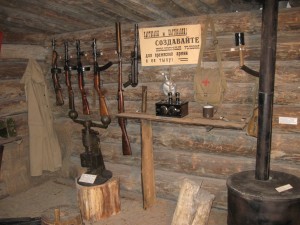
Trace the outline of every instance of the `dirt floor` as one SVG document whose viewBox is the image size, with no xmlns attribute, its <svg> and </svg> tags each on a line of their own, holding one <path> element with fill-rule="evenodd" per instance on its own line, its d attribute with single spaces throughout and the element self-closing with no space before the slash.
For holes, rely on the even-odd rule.
<svg viewBox="0 0 300 225">
<path fill-rule="evenodd" d="M 59 206 L 70 205 L 77 208 L 76 192 L 75 181 L 61 178 L 53 178 L 45 182 L 26 191 L 13 196 L 9 196 L 0 200 L 0 218 L 40 217 L 48 209 Z M 104 225 L 171 225 L 173 214 L 176 207 L 176 202 L 162 199 L 158 199 L 155 205 L 149 209 L 144 210 L 142 206 L 142 196 L 137 193 L 125 193 L 121 190 L 121 212 L 107 219 L 105 219 L 93 223 L 84 220 L 85 224 Z M 226 225 L 226 213 L 222 210 L 211 209 L 209 225 Z"/>
</svg>

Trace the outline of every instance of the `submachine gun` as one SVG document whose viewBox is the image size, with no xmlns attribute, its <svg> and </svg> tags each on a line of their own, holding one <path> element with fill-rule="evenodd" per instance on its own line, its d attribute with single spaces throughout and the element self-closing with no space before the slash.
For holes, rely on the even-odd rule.
<svg viewBox="0 0 300 225">
<path fill-rule="evenodd" d="M 138 45 L 138 24 L 135 24 L 135 34 L 134 51 L 131 52 L 131 73 L 129 74 L 129 78 L 127 82 L 123 84 L 124 88 L 128 87 L 130 84 L 132 87 L 136 87 L 138 84 L 138 62 L 139 58 L 140 58 L 138 54 L 139 50 Z"/>
<path fill-rule="evenodd" d="M 81 56 L 85 53 L 81 51 L 80 46 L 80 40 L 76 40 L 77 58 L 77 66 L 78 80 L 78 84 L 81 94 L 82 98 L 83 112 L 84 115 L 90 115 L 90 111 L 89 104 L 87 100 L 87 97 L 86 92 L 84 88 L 84 76 L 83 72 L 86 71 L 87 71 L 91 68 L 87 67 L 83 67 L 82 64 L 81 60 Z"/>
<path fill-rule="evenodd" d="M 69 65 L 68 45 L 68 42 L 64 42 L 65 50 L 65 63 L 64 67 L 65 75 L 65 82 L 68 89 L 69 107 L 69 112 L 68 114 L 71 119 L 76 119 L 78 116 L 78 114 L 76 110 L 75 111 L 74 93 L 72 88 L 71 77 L 71 70 L 75 70 L 77 66 L 73 66 L 73 67 Z"/>
<path fill-rule="evenodd" d="M 101 122 L 95 122 L 91 120 L 84 119 L 80 119 L 72 118 L 69 112 L 70 119 L 71 117 L 75 123 L 83 125 L 84 129 L 82 129 L 82 141 L 85 151 L 80 154 L 81 166 L 87 168 L 87 174 L 96 175 L 96 179 L 92 184 L 83 182 L 81 182 L 79 177 L 77 182 L 82 185 L 87 186 L 97 185 L 102 184 L 112 177 L 112 172 L 106 169 L 100 147 L 100 143 L 99 132 L 91 128 L 93 127 L 102 128 L 106 129 L 111 121 L 106 104 L 104 95 L 101 89 L 100 78 L 100 71 L 103 71 L 109 68 L 113 64 L 110 62 L 101 67 L 98 64 L 97 60 L 97 56 L 100 55 L 97 51 L 96 41 L 94 38 L 92 46 L 93 47 L 94 65 L 94 87 L 98 94 L 99 98 L 99 102 Z M 84 88 L 83 72 L 85 67 L 83 67 L 81 61 L 80 56 L 83 54 L 80 50 L 80 42 L 78 41 L 76 42 L 77 52 L 77 60 L 78 82 L 80 90 L 82 95 L 83 107 L 83 114 L 88 115 L 90 114 L 89 106 L 87 101 L 87 97 Z"/>
<path fill-rule="evenodd" d="M 97 58 L 100 54 L 97 50 L 96 38 L 95 40 L 94 38 L 92 46 L 93 47 L 94 67 L 94 87 L 98 94 L 99 100 L 99 109 L 101 120 L 102 123 L 105 124 L 109 125 L 111 121 L 111 119 L 109 115 L 108 110 L 106 103 L 104 94 L 101 88 L 101 82 L 100 75 L 100 71 L 103 71 L 109 68 L 112 64 L 112 62 L 108 62 L 108 63 L 101 67 L 98 65 Z"/>
</svg>

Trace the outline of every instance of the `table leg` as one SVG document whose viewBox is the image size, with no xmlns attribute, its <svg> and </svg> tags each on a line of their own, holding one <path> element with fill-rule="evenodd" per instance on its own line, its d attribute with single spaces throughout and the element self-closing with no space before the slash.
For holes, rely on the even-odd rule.
<svg viewBox="0 0 300 225">
<path fill-rule="evenodd" d="M 154 204 L 156 199 L 155 182 L 154 168 L 153 157 L 153 147 L 152 128 L 151 121 L 147 120 L 141 120 L 141 125 L 142 147 L 142 158 L 141 163 L 142 169 L 141 167 L 143 198 L 143 205 L 144 209 L 146 209 L 150 207 Z"/>
<path fill-rule="evenodd" d="M 4 145 L 0 145 L 0 172 L 1 170 L 2 159 L 3 155 Z"/>
</svg>

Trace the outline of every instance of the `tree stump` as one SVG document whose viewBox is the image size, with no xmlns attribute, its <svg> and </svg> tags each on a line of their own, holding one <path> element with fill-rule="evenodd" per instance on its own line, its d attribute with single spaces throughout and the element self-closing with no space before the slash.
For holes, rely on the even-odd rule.
<svg viewBox="0 0 300 225">
<path fill-rule="evenodd" d="M 120 198 L 119 179 L 113 177 L 103 184 L 99 185 L 91 186 L 85 186 L 81 185 L 76 182 L 77 192 L 77 197 L 78 203 L 81 213 L 83 219 L 91 222 L 98 221 L 102 219 L 107 218 L 118 213 L 120 210 Z"/>
<path fill-rule="evenodd" d="M 83 225 L 82 220 L 80 212 L 78 208 L 73 206 L 63 205 L 61 206 L 54 207 L 48 209 L 43 212 L 41 217 L 42 225 Z"/>
<path fill-rule="evenodd" d="M 214 200 L 215 196 L 207 191 L 200 188 L 200 185 L 192 181 L 185 179 L 182 186 L 180 191 L 176 208 L 173 217 L 172 221 L 172 225 L 204 225 L 207 223 L 209 216 L 213 200 Z"/>
</svg>

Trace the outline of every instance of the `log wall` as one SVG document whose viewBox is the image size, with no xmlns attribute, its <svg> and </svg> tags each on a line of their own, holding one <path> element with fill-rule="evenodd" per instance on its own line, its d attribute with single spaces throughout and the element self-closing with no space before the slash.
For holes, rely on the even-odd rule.
<svg viewBox="0 0 300 225">
<path fill-rule="evenodd" d="M 203 184 L 201 186 L 216 195 L 214 207 L 226 208 L 226 180 L 229 175 L 244 170 L 255 169 L 256 138 L 247 136 L 245 130 L 239 130 L 215 128 L 208 132 L 205 127 L 167 123 L 153 122 L 153 143 L 157 196 L 177 200 L 180 182 L 186 177 Z M 273 127 L 271 162 L 271 168 L 300 176 L 299 137 L 300 101 L 300 78 L 299 74 L 300 46 L 300 8 L 280 9 L 279 16 Z M 107 168 L 120 178 L 121 190 L 141 192 L 140 173 L 141 137 L 139 120 L 129 119 L 127 125 L 127 131 L 130 139 L 133 155 L 123 157 L 121 147 L 121 132 L 115 116 L 117 112 L 117 88 L 118 72 L 115 37 L 115 27 L 110 27 L 56 35 L 58 53 L 61 57 L 58 61 L 60 67 L 63 67 L 64 48 L 63 41 L 68 41 L 72 65 L 76 65 L 75 40 L 80 39 L 81 49 L 87 53 L 83 59 L 83 65 L 92 66 L 92 40 L 96 37 L 98 47 L 103 53 L 99 60 L 100 66 L 111 60 L 114 63 L 112 67 L 101 73 L 108 107 L 113 120 L 107 129 L 96 129 L 100 132 L 101 148 Z M 219 112 L 222 116 L 239 120 L 249 117 L 252 110 L 255 79 L 239 69 L 239 54 L 234 43 L 234 32 L 244 32 L 246 45 L 245 64 L 255 70 L 259 70 L 260 53 L 261 11 L 234 13 L 213 15 L 223 61 L 223 65 L 228 88 Z M 147 110 L 154 114 L 155 102 L 165 98 L 160 87 L 164 80 L 162 73 L 171 74 L 182 99 L 189 101 L 189 114 L 200 114 L 202 105 L 193 100 L 193 81 L 196 65 L 183 65 L 179 66 L 139 67 L 139 84 L 136 88 L 128 87 L 124 90 L 125 112 L 141 112 L 142 86 L 148 86 Z M 81 126 L 72 122 L 68 117 L 68 103 L 67 90 L 62 74 L 61 81 L 65 103 L 62 107 L 55 106 L 55 101 L 50 72 L 51 58 L 51 40 L 54 36 L 43 38 L 37 36 L 35 42 L 40 47 L 38 59 L 42 62 L 45 58 L 49 90 L 52 99 L 56 125 L 64 155 L 64 165 L 62 171 L 65 176 L 76 177 L 81 170 L 79 156 L 83 150 L 81 138 Z M 25 68 L 26 60 L 10 58 L 6 59 L 1 58 L 1 106 L 1 114 L 13 111 L 25 111 L 21 114 L 22 120 L 18 124 L 26 137 L 26 109 L 24 91 L 18 82 Z M 125 82 L 130 71 L 130 53 L 133 49 L 134 31 L 134 24 L 122 24 L 123 66 L 123 81 Z M 93 76 L 92 70 L 85 73 L 85 84 L 91 109 L 91 120 L 99 120 L 98 99 L 92 83 Z M 139 27 L 167 26 L 172 25 L 204 23 L 206 16 L 200 16 L 153 22 L 140 22 Z M 72 81 L 75 94 L 76 108 L 82 118 L 81 98 L 77 85 L 76 71 L 73 71 Z M 215 56 L 212 46 L 204 52 L 208 67 L 217 67 Z M 279 116 L 298 118 L 298 125 L 283 125 L 278 123 Z M 28 36 L 19 39 L 11 35 L 18 43 L 27 44 L 34 43 L 34 37 Z M 211 46 L 211 36 L 207 36 L 207 44 Z M 23 101 L 23 107 L 18 103 Z"/>
</svg>

